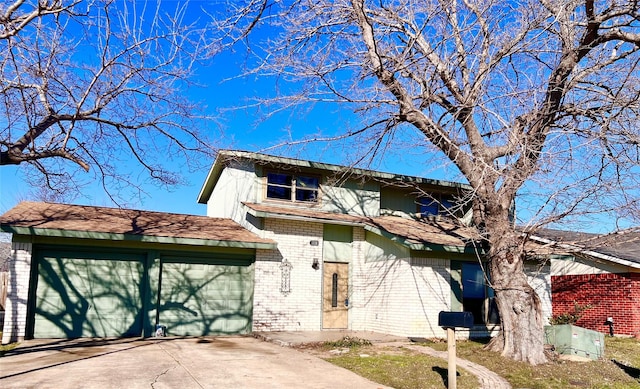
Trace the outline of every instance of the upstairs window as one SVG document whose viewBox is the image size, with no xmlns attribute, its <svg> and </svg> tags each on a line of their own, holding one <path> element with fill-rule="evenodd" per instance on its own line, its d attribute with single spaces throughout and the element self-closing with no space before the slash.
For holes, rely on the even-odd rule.
<svg viewBox="0 0 640 389">
<path fill-rule="evenodd" d="M 317 203 L 319 198 L 319 179 L 315 177 L 296 175 L 285 173 L 267 173 L 267 190 L 266 197 L 270 199 L 274 199 L 298 202 Z"/>
<path fill-rule="evenodd" d="M 454 216 L 459 216 L 460 211 L 456 207 L 453 197 L 442 195 L 435 195 L 432 197 L 423 197 L 418 200 L 418 211 L 421 216 L 445 216 L 449 217 Z"/>
</svg>

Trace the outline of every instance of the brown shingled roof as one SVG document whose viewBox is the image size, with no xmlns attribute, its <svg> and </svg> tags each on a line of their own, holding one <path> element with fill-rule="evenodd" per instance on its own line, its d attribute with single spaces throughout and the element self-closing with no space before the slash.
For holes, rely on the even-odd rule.
<svg viewBox="0 0 640 389">
<path fill-rule="evenodd" d="M 321 211 L 309 208 L 300 208 L 277 206 L 266 204 L 242 203 L 251 210 L 273 216 L 306 218 L 318 221 L 331 221 L 341 223 L 350 223 L 384 231 L 402 239 L 409 245 L 433 245 L 444 246 L 467 247 L 477 236 L 476 230 L 470 227 L 466 227 L 446 220 L 412 219 L 395 216 L 368 217 Z"/>
<path fill-rule="evenodd" d="M 383 229 L 391 234 L 403 237 L 408 243 L 419 244 L 432 244 L 446 246 L 465 247 L 472 242 L 479 238 L 475 229 L 457 224 L 447 220 L 434 220 L 426 218 L 418 220 L 414 219 L 403 218 L 395 216 L 383 216 L 374 218 L 369 221 L 370 225 Z"/>
<path fill-rule="evenodd" d="M 607 234 L 599 234 L 548 229 L 540 229 L 534 232 L 535 236 L 541 238 L 550 240 L 549 246 L 564 245 L 565 252 L 582 252 L 591 255 L 586 251 L 591 251 L 597 253 L 631 262 L 635 264 L 640 264 L 640 229 L 635 228 Z"/>
<path fill-rule="evenodd" d="M 189 215 L 114 208 L 35 202 L 22 202 L 0 217 L 0 224 L 14 229 L 20 228 L 116 234 L 170 238 L 192 239 L 249 243 L 256 243 L 273 244 L 273 240 L 263 239 L 247 230 L 237 223 L 229 219 Z"/>
<path fill-rule="evenodd" d="M 362 216 L 339 213 L 335 213 L 317 210 L 312 208 L 278 206 L 262 203 L 242 203 L 252 210 L 265 213 L 272 214 L 314 219 L 345 222 L 358 224 L 363 223 L 370 219 L 370 218 Z"/>
</svg>

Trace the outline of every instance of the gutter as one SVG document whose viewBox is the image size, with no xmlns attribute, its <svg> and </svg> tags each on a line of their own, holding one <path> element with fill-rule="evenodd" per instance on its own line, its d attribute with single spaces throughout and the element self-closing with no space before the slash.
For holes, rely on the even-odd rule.
<svg viewBox="0 0 640 389">
<path fill-rule="evenodd" d="M 219 247 L 257 249 L 273 249 L 277 248 L 277 243 L 242 241 L 222 240 L 180 237 L 174 237 L 120 233 L 114 233 L 90 231 L 68 230 L 35 228 L 31 227 L 14 227 L 3 225 L 0 228 L 3 231 L 12 233 L 16 235 L 86 239 L 138 242 L 145 243 L 157 243 L 181 245 Z"/>
</svg>

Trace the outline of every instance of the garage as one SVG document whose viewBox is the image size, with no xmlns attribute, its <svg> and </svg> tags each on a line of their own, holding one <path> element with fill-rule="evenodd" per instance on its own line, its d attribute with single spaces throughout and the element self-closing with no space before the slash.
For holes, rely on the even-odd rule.
<svg viewBox="0 0 640 389">
<path fill-rule="evenodd" d="M 111 208 L 43 203 L 23 202 L 2 216 L 0 223 L 2 230 L 13 234 L 12 251 L 16 259 L 12 263 L 13 284 L 9 292 L 2 343 L 32 338 L 122 337 L 153 335 L 158 325 L 165 326 L 168 335 L 189 336 L 249 333 L 252 329 L 255 250 L 276 248 L 275 241 L 261 238 L 229 219 Z"/>
<path fill-rule="evenodd" d="M 200 258 L 168 257 L 162 259 L 162 269 L 159 310 L 159 324 L 166 326 L 167 334 L 180 336 L 249 333 L 251 329 L 253 302 L 253 282 L 254 274 L 252 262 L 248 259 L 222 260 L 213 261 Z"/>
<path fill-rule="evenodd" d="M 37 256 L 38 272 L 33 324 L 33 338 L 66 338 L 89 337 L 138 336 L 142 333 L 143 326 L 141 285 L 145 274 L 144 256 L 131 254 L 119 253 L 106 254 L 93 252 L 83 253 L 48 250 Z"/>
<path fill-rule="evenodd" d="M 158 312 L 157 323 L 165 326 L 168 334 L 181 336 L 247 333 L 251 331 L 253 299 L 253 266 L 251 257 L 216 258 L 177 256 L 163 256 L 161 260 L 161 277 L 153 276 L 157 269 L 146 266 L 146 255 L 117 252 L 108 253 L 108 249 L 95 250 L 84 252 L 52 250 L 47 249 L 37 256 L 37 276 L 35 306 L 33 310 L 33 338 L 62 338 L 140 336 L 146 327 L 152 326 L 149 316 Z M 147 295 L 150 302 L 142 301 Z"/>
</svg>

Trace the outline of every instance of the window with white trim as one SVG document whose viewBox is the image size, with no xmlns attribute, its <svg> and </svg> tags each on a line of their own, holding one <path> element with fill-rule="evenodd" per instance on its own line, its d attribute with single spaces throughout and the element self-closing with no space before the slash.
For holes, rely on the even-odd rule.
<svg viewBox="0 0 640 389">
<path fill-rule="evenodd" d="M 311 176 L 296 175 L 288 173 L 270 172 L 267 175 L 267 183 L 266 198 L 296 202 L 317 203 L 319 199 L 319 178 Z"/>
</svg>

